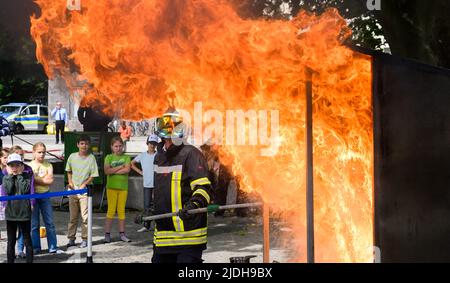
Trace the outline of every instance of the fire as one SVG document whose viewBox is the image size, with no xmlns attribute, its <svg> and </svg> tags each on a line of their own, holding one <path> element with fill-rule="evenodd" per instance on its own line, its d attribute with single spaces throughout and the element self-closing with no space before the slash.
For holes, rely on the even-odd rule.
<svg viewBox="0 0 450 283">
<path fill-rule="evenodd" d="M 125 119 L 139 119 L 159 115 L 170 105 L 190 110 L 195 102 L 203 102 L 203 109 L 216 109 L 224 112 L 229 109 L 279 110 L 280 148 L 274 157 L 260 157 L 260 146 L 237 146 L 224 144 L 221 148 L 222 159 L 231 165 L 235 173 L 241 176 L 241 186 L 247 190 L 259 192 L 274 214 L 279 215 L 289 223 L 293 230 L 286 239 L 287 247 L 293 251 L 292 261 L 301 262 L 306 260 L 305 173 L 305 87 L 307 70 L 312 70 L 313 86 L 315 217 L 316 261 L 321 262 L 371 262 L 373 241 L 373 158 L 371 76 L 371 59 L 342 45 L 342 41 L 351 34 L 345 21 L 336 10 L 329 10 L 319 16 L 302 12 L 291 21 L 246 20 L 239 17 L 229 0 L 81 0 L 81 11 L 69 11 L 64 0 L 36 0 L 42 11 L 39 18 L 33 16 L 31 32 L 37 44 L 37 56 L 49 77 L 61 76 L 73 92 L 92 100 L 102 100 L 107 112 L 121 112 Z"/>
</svg>

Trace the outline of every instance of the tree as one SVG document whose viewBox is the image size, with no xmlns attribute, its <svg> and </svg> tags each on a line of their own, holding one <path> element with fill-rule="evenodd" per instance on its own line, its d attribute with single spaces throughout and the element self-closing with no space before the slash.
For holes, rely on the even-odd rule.
<svg viewBox="0 0 450 283">
<path fill-rule="evenodd" d="M 42 67 L 37 61 L 35 54 L 35 44 L 29 32 L 30 26 L 30 19 L 31 14 L 37 12 L 37 7 L 31 2 L 27 0 L 18 0 L 16 1 L 3 1 L 0 8 L 0 104 L 12 102 L 30 102 L 45 103 L 47 100 L 47 78 Z"/>
<path fill-rule="evenodd" d="M 241 16 L 252 18 L 260 17 L 269 18 L 284 18 L 288 19 L 303 9 L 311 12 L 320 13 L 329 8 L 337 8 L 343 17 L 350 20 L 350 25 L 354 33 L 352 40 L 354 44 L 380 51 L 385 45 L 383 38 L 387 41 L 392 54 L 418 60 L 433 65 L 450 68 L 450 18 L 447 14 L 450 9 L 450 1 L 442 0 L 381 0 L 381 11 L 372 11 L 368 9 L 366 0 L 242 0 L 232 0 L 239 9 Z"/>
<path fill-rule="evenodd" d="M 391 48 L 392 53 L 402 56 L 419 60 L 434 65 L 450 68 L 450 18 L 448 14 L 450 10 L 450 1 L 446 0 L 384 0 L 381 11 L 375 13 L 376 17 L 383 27 L 383 32 Z"/>
</svg>

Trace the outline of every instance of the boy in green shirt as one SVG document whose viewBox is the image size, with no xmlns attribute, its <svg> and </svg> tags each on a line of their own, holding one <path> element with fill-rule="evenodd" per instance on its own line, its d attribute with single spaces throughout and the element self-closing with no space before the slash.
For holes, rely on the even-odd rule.
<svg viewBox="0 0 450 283">
<path fill-rule="evenodd" d="M 89 152 L 90 138 L 85 135 L 81 135 L 77 142 L 78 152 L 71 154 L 68 159 L 65 170 L 66 170 L 68 179 L 68 189 L 71 190 L 85 189 L 87 185 L 91 184 L 94 178 L 99 176 L 98 169 L 95 157 Z M 88 208 L 88 199 L 86 194 L 81 195 L 75 195 L 69 196 L 69 201 L 70 219 L 68 227 L 68 236 L 69 242 L 67 247 L 76 246 L 75 242 L 78 223 L 78 219 L 81 213 L 82 221 L 82 242 L 79 248 L 83 248 L 87 247 L 87 240 L 88 232 L 87 234 Z"/>
</svg>

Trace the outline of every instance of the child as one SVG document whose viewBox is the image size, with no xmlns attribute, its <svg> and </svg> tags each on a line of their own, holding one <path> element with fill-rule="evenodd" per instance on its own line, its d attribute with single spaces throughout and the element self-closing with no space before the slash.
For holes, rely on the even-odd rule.
<svg viewBox="0 0 450 283">
<path fill-rule="evenodd" d="M 91 184 L 94 178 L 99 176 L 98 172 L 98 168 L 95 157 L 89 152 L 90 142 L 90 138 L 85 135 L 81 135 L 77 142 L 78 152 L 71 154 L 68 159 L 65 170 L 66 170 L 68 179 L 68 189 L 71 190 L 85 189 L 87 185 Z M 68 226 L 68 236 L 69 242 L 67 247 L 75 246 L 76 233 L 78 224 L 78 219 L 81 212 L 82 219 L 82 242 L 79 248 L 83 248 L 87 247 L 87 239 L 88 233 L 87 229 L 88 213 L 88 199 L 86 194 L 81 195 L 75 195 L 69 196 L 69 202 L 70 220 Z"/>
<path fill-rule="evenodd" d="M 105 236 L 104 243 L 111 243 L 111 238 L 110 233 L 113 219 L 117 211 L 119 221 L 118 222 L 120 237 L 121 240 L 125 242 L 131 242 L 131 240 L 125 236 L 125 208 L 128 191 L 128 174 L 130 171 L 130 157 L 123 154 L 124 141 L 119 137 L 114 137 L 111 141 L 111 148 L 113 153 L 106 156 L 104 166 L 104 171 L 107 176 L 107 184 L 106 186 L 107 190 L 108 210 L 105 225 Z"/>
<path fill-rule="evenodd" d="M 131 162 L 131 168 L 139 174 L 143 176 L 144 202 L 144 215 L 149 216 L 151 213 L 153 208 L 153 204 L 154 170 L 153 164 L 156 153 L 156 147 L 159 142 L 159 138 L 155 135 L 150 135 L 147 140 L 147 151 L 140 154 Z M 142 232 L 146 231 L 150 229 L 151 224 L 147 222 L 143 224 L 147 226 L 137 231 Z M 135 164 L 140 163 L 142 170 L 139 169 Z"/>
<path fill-rule="evenodd" d="M 2 186 L 2 181 L 4 176 L 7 175 L 7 168 L 6 170 L 7 164 L 7 159 L 9 155 L 9 151 L 6 149 L 1 149 L 0 152 L 0 196 L 6 196 L 6 194 L 3 189 Z M 0 202 L 0 220 L 5 220 L 5 217 L 4 212 L 5 212 L 6 202 Z M 4 240 L 1 236 L 1 232 L 0 234 L 0 240 Z"/>
<path fill-rule="evenodd" d="M 57 248 L 57 240 L 55 226 L 53 222 L 53 213 L 51 199 L 49 198 L 45 198 L 43 199 L 37 199 L 32 215 L 31 229 L 34 254 L 40 253 L 41 249 L 40 232 L 39 233 L 40 225 L 40 213 L 42 215 L 46 230 L 49 253 L 56 254 L 64 253 Z M 30 164 L 34 172 L 35 184 L 35 190 L 37 194 L 49 193 L 49 187 L 53 182 L 53 169 L 52 164 L 44 160 L 46 152 L 46 146 L 41 142 L 37 142 L 33 147 L 33 160 Z"/>
<path fill-rule="evenodd" d="M 24 248 L 24 244 L 23 237 L 20 227 L 19 227 L 18 231 L 19 231 L 17 242 L 17 254 L 19 258 L 26 258 L 26 256 L 24 252 L 23 253 Z M 27 174 L 31 174 L 32 178 L 31 181 L 31 192 L 33 195 L 35 191 L 34 176 L 32 168 L 28 165 L 24 163 L 24 170 Z M 22 159 L 23 162 L 24 160 L 24 150 L 19 146 L 13 146 L 10 150 L 10 154 L 11 154 L 15 153 L 20 155 Z"/>
<path fill-rule="evenodd" d="M 26 249 L 26 263 L 33 263 L 33 252 L 30 232 L 31 228 L 31 217 L 33 201 L 28 199 L 24 200 L 18 200 L 8 201 L 5 211 L 5 216 L 7 223 L 7 235 L 8 239 L 7 248 L 7 263 L 14 263 L 15 257 L 14 246 L 15 248 L 17 229 L 20 227 Z M 32 174 L 24 171 L 24 164 L 20 155 L 13 153 L 8 156 L 7 167 L 8 165 L 8 175 L 3 177 L 3 188 L 7 195 L 7 196 L 24 195 L 31 194 L 31 186 Z"/>
</svg>

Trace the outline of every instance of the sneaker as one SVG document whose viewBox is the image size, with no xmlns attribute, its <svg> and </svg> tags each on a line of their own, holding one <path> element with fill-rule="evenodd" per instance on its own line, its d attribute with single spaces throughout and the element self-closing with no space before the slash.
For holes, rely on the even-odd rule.
<svg viewBox="0 0 450 283">
<path fill-rule="evenodd" d="M 76 246 L 75 240 L 69 240 L 69 243 L 67 244 L 67 248 L 74 246 Z"/>
<path fill-rule="evenodd" d="M 17 255 L 18 258 L 25 259 L 26 258 L 26 254 L 23 252 L 19 252 Z"/>
<path fill-rule="evenodd" d="M 143 227 L 138 230 L 136 231 L 140 233 L 148 231 L 149 230 L 145 227 Z"/>
<path fill-rule="evenodd" d="M 87 246 L 87 241 L 85 240 L 83 240 L 80 245 L 79 247 L 82 248 L 86 248 Z"/>
<path fill-rule="evenodd" d="M 131 240 L 130 239 L 126 237 L 125 233 L 120 233 L 120 240 L 124 242 L 131 242 Z"/>
<path fill-rule="evenodd" d="M 49 251 L 50 254 L 64 254 L 66 253 L 62 250 L 59 249 L 55 250 Z"/>
<path fill-rule="evenodd" d="M 41 253 L 41 250 L 39 249 L 34 249 L 33 251 L 33 255 L 37 255 Z"/>
<path fill-rule="evenodd" d="M 104 242 L 105 243 L 111 243 L 111 238 L 110 233 L 105 233 Z"/>
</svg>

